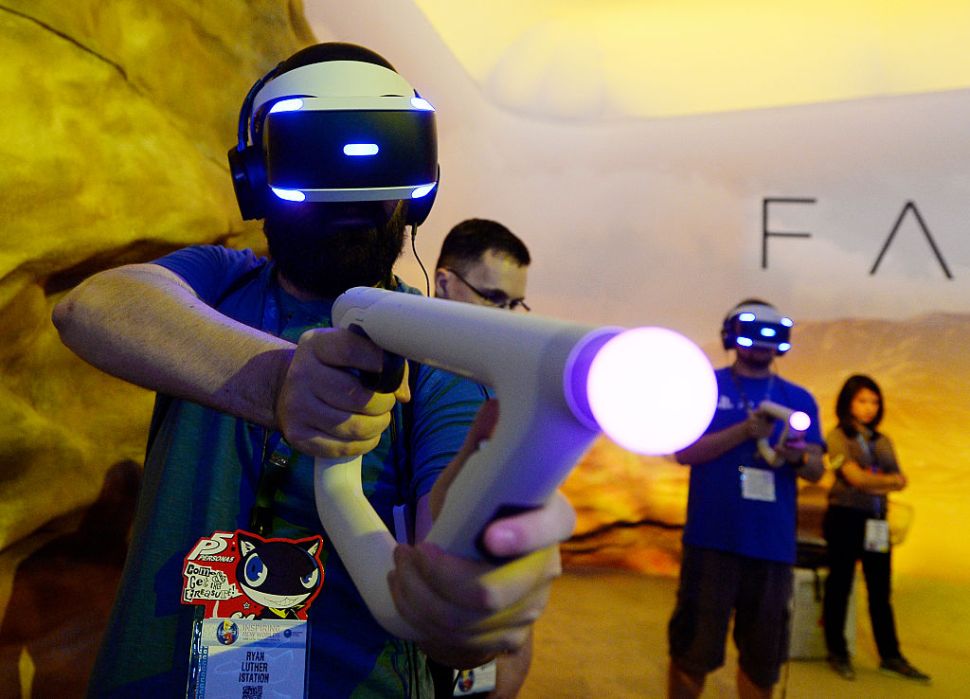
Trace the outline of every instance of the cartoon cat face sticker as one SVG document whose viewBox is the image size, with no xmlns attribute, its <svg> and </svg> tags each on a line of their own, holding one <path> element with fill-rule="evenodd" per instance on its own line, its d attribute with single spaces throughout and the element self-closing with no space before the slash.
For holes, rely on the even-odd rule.
<svg viewBox="0 0 970 699">
<path fill-rule="evenodd" d="M 236 578 L 241 589 L 250 599 L 266 608 L 264 616 L 270 616 L 294 618 L 297 610 L 314 594 L 321 582 L 322 572 L 315 557 L 320 544 L 319 538 L 300 542 L 280 541 L 267 541 L 239 532 L 238 538 L 241 557 L 236 570 Z"/>
</svg>

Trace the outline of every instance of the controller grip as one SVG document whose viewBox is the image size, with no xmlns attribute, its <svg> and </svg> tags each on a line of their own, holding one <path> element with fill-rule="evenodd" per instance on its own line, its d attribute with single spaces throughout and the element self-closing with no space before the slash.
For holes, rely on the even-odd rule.
<svg viewBox="0 0 970 699">
<path fill-rule="evenodd" d="M 315 459 L 314 480 L 314 491 L 317 510 L 327 536 L 336 549 L 369 610 L 381 626 L 399 638 L 416 641 L 420 636 L 399 614 L 391 596 L 387 581 L 388 574 L 394 569 L 393 553 L 397 543 L 364 496 L 361 483 L 361 456 L 342 459 Z"/>
<path fill-rule="evenodd" d="M 405 360 L 402 356 L 385 350 L 383 354 L 383 360 L 380 372 L 373 372 L 358 370 L 354 372 L 363 386 L 370 390 L 381 393 L 393 393 L 400 385 L 404 377 L 405 365 Z M 360 336 L 367 338 L 367 334 L 360 325 L 352 324 L 347 329 Z"/>
<path fill-rule="evenodd" d="M 537 509 L 539 509 L 539 505 L 527 505 L 503 504 L 496 509 L 494 514 L 480 529 L 474 540 L 475 547 L 483 560 L 495 565 L 499 565 L 514 560 L 515 556 L 503 557 L 495 556 L 487 550 L 484 540 L 485 532 L 490 524 L 497 520 L 506 518 Z"/>
</svg>

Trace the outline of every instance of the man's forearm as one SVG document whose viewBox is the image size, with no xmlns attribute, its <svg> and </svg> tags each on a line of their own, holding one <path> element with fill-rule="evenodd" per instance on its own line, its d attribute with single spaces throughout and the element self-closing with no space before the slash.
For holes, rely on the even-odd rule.
<svg viewBox="0 0 970 699">
<path fill-rule="evenodd" d="M 825 469 L 821 447 L 812 443 L 806 448 L 801 459 L 801 463 L 796 466 L 796 475 L 813 483 L 820 481 L 824 474 Z"/>
<path fill-rule="evenodd" d="M 109 373 L 149 389 L 192 400 L 264 425 L 274 426 L 276 397 L 295 345 L 237 322 L 206 306 L 177 275 L 155 264 L 125 266 L 99 274 L 83 282 L 55 307 L 53 320 L 65 344 L 88 362 Z"/>
<path fill-rule="evenodd" d="M 675 457 L 678 463 L 691 465 L 704 463 L 713 460 L 747 440 L 751 438 L 748 432 L 746 423 L 742 421 L 717 432 L 704 435 L 693 444 L 676 453 Z"/>
</svg>

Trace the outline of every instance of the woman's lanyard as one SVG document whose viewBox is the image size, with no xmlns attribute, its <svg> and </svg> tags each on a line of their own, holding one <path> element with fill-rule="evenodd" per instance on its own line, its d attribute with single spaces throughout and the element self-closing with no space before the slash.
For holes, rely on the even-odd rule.
<svg viewBox="0 0 970 699">
<path fill-rule="evenodd" d="M 874 474 L 882 472 L 878 465 L 877 459 L 868 440 L 861 431 L 857 433 L 856 440 L 869 461 L 869 471 Z M 882 517 L 882 504 L 884 496 L 877 494 L 873 496 L 873 503 L 874 517 L 878 519 Z"/>
</svg>

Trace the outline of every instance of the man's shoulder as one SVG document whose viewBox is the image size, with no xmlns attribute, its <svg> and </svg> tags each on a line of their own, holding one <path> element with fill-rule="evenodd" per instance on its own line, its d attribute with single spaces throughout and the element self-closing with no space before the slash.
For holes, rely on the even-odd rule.
<svg viewBox="0 0 970 699">
<path fill-rule="evenodd" d="M 186 282 L 202 300 L 211 305 L 216 305 L 230 293 L 257 278 L 269 262 L 267 258 L 258 256 L 250 249 L 241 250 L 218 245 L 199 245 L 183 248 L 152 261 L 176 274 Z"/>
<path fill-rule="evenodd" d="M 151 262 L 165 267 L 185 278 L 192 276 L 200 277 L 221 275 L 227 273 L 231 275 L 262 267 L 269 262 L 267 258 L 258 256 L 252 249 L 236 249 L 218 245 L 197 245 L 182 248 L 155 259 Z"/>
<path fill-rule="evenodd" d="M 395 274 L 394 279 L 396 286 L 392 291 L 422 296 L 424 295 L 420 290 L 408 284 Z"/>
<path fill-rule="evenodd" d="M 485 386 L 469 378 L 458 375 L 443 369 L 420 363 L 411 363 L 412 379 L 412 386 L 425 398 L 435 398 L 449 392 L 458 392 L 470 399 L 483 400 L 489 397 L 488 390 Z"/>
</svg>

